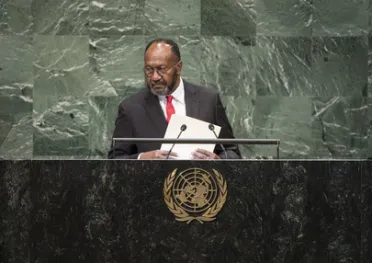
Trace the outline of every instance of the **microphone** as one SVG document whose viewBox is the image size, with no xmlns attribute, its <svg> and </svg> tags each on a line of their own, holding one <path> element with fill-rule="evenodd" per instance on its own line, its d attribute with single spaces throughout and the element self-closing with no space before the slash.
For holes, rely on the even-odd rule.
<svg viewBox="0 0 372 263">
<path fill-rule="evenodd" d="M 218 137 L 215 131 L 215 126 L 213 124 L 209 124 L 208 128 L 212 131 L 216 138 L 217 140 L 218 138 Z M 227 153 L 223 145 L 221 144 L 219 144 L 223 150 L 225 155 L 225 158 L 228 159 L 227 157 Z"/>
<path fill-rule="evenodd" d="M 187 129 L 187 126 L 184 124 L 182 124 L 180 128 L 180 131 L 177 137 L 177 140 L 183 132 Z M 175 145 L 175 143 L 173 143 L 172 147 L 170 149 L 167 154 L 166 159 L 169 159 L 169 157 Z"/>
</svg>

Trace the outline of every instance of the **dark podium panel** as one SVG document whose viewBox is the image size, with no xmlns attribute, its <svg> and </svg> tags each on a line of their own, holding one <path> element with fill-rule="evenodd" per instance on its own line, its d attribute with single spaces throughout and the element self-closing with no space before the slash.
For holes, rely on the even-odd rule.
<svg viewBox="0 0 372 263">
<path fill-rule="evenodd" d="M 372 257 L 371 235 L 372 185 L 372 163 L 368 161 L 220 161 L 216 162 L 202 161 L 122 161 L 118 160 L 100 161 L 71 160 L 67 161 L 0 161 L 0 263 L 47 262 L 129 262 L 287 262 L 369 262 Z M 165 203 L 163 193 L 164 180 L 176 168 L 180 171 L 190 168 L 215 169 L 222 174 L 228 185 L 227 200 L 214 221 L 201 223 L 195 220 L 189 223 L 177 222 Z"/>
</svg>

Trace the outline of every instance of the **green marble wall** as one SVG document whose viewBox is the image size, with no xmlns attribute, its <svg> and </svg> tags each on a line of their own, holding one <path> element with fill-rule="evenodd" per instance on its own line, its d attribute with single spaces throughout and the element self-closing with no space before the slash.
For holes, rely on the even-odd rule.
<svg viewBox="0 0 372 263">
<path fill-rule="evenodd" d="M 172 37 L 179 42 L 184 63 L 183 75 L 185 79 L 213 87 L 220 91 L 236 135 L 240 138 L 281 138 L 281 158 L 359 158 L 372 157 L 372 45 L 371 14 L 372 0 L 255 0 L 109 0 L 101 1 L 79 0 L 0 0 L 0 157 L 8 159 L 87 158 L 104 158 L 108 149 L 119 102 L 143 87 L 142 63 L 144 46 L 154 36 Z M 251 147 L 243 148 L 244 156 L 275 155 L 275 149 L 269 146 Z"/>
</svg>

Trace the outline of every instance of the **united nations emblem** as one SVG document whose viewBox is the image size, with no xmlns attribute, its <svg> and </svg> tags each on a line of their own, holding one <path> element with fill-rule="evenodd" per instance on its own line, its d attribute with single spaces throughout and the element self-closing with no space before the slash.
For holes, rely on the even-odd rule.
<svg viewBox="0 0 372 263">
<path fill-rule="evenodd" d="M 213 174 L 199 168 L 190 168 L 177 174 L 177 169 L 170 173 L 164 183 L 164 200 L 169 209 L 175 216 L 177 221 L 180 221 L 189 223 L 195 219 L 201 223 L 205 221 L 211 221 L 215 220 L 217 213 L 222 209 L 227 197 L 227 183 L 219 172 L 213 169 Z"/>
</svg>

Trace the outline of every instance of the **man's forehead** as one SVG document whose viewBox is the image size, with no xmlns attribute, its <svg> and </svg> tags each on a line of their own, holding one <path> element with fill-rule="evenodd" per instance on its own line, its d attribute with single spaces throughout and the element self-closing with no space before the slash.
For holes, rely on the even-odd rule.
<svg viewBox="0 0 372 263">
<path fill-rule="evenodd" d="M 153 49 L 171 49 L 172 47 L 171 45 L 164 42 L 156 42 L 154 43 L 150 46 L 148 50 Z"/>
<path fill-rule="evenodd" d="M 173 59 L 174 54 L 172 53 L 171 48 L 153 48 L 155 49 L 149 48 L 145 54 L 144 59 L 147 62 L 165 62 Z"/>
<path fill-rule="evenodd" d="M 161 42 L 163 43 L 155 43 L 149 47 L 145 54 L 145 58 L 146 57 L 168 56 L 172 55 L 172 51 L 171 49 L 172 47 L 168 44 Z"/>
<path fill-rule="evenodd" d="M 156 49 L 162 48 L 166 48 L 170 49 L 172 47 L 171 45 L 164 42 L 157 42 L 153 43 L 150 47 L 151 48 L 158 48 Z"/>
</svg>

